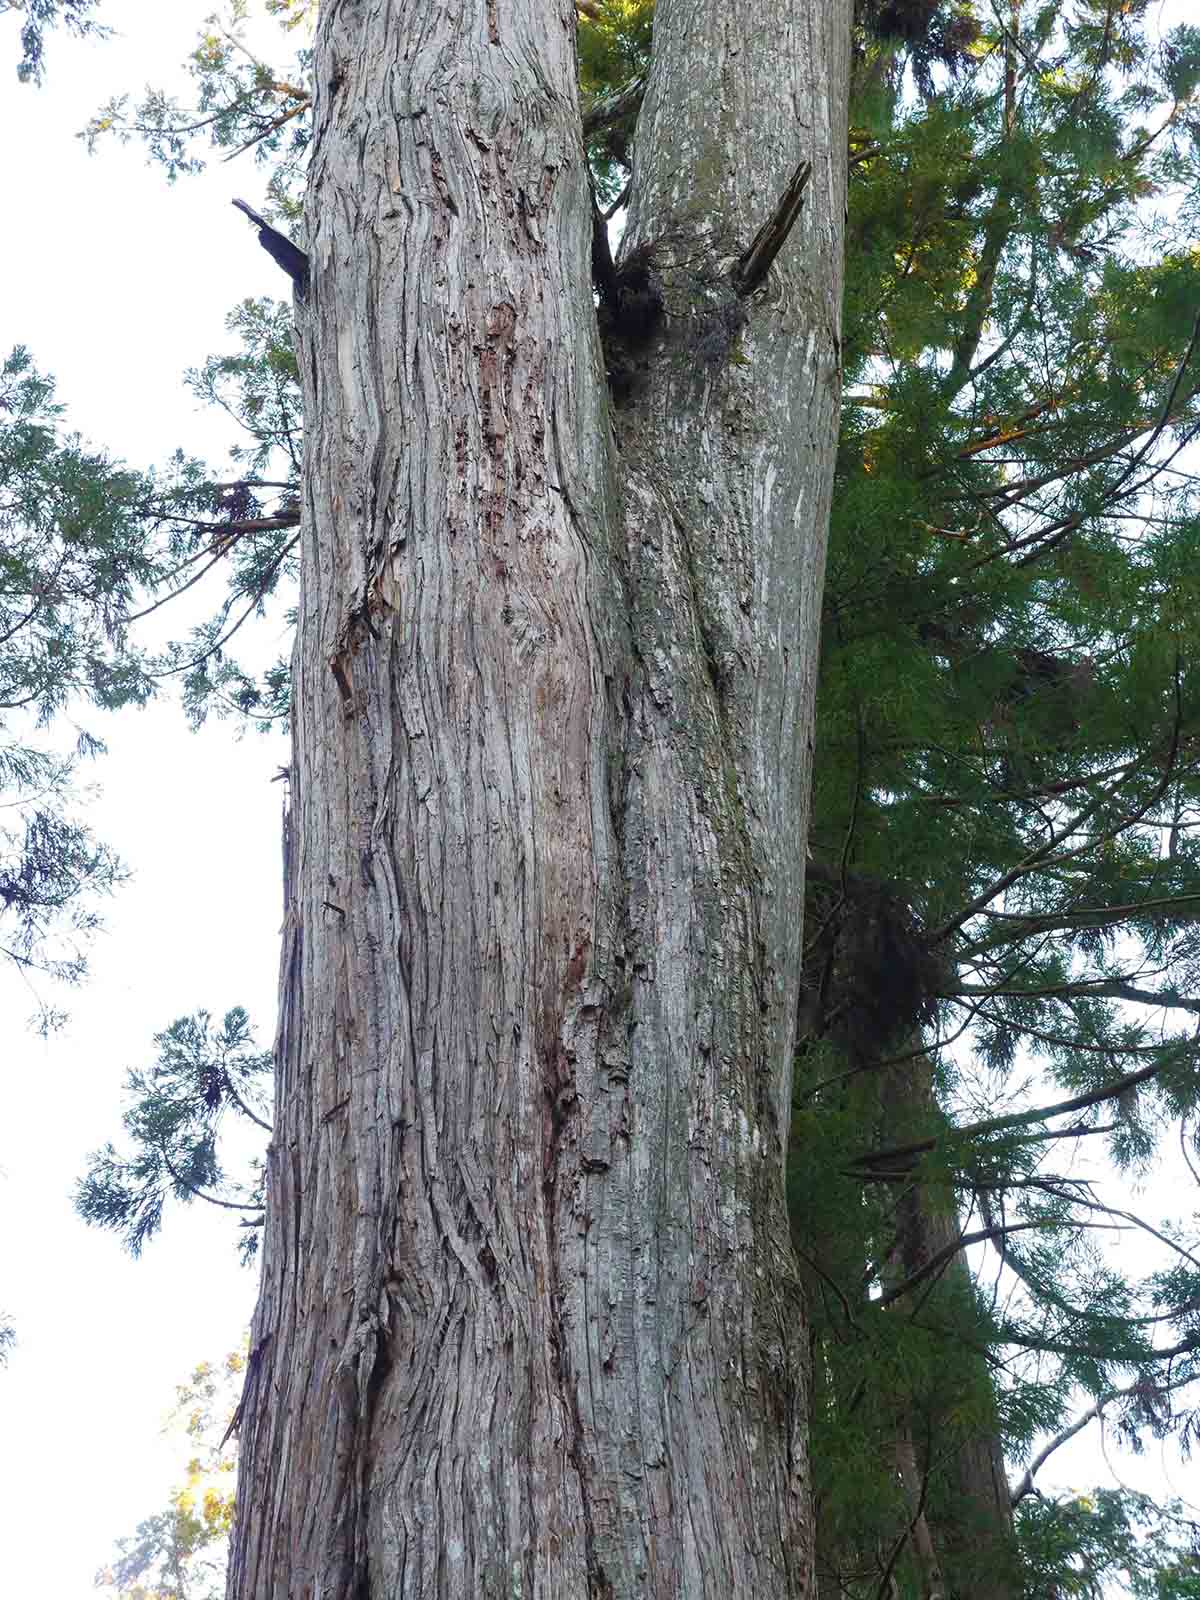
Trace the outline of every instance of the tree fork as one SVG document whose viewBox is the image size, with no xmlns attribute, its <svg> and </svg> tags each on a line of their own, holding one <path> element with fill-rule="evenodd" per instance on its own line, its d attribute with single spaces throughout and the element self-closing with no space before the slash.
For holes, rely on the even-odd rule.
<svg viewBox="0 0 1200 1600">
<path fill-rule="evenodd" d="M 591 211 L 575 80 L 573 9 L 559 0 L 480 1 L 462 14 L 329 4 L 315 38 L 314 140 L 307 213 L 309 294 L 296 306 L 306 419 L 301 608 L 295 658 L 294 793 L 277 1049 L 278 1105 L 253 1346 L 263 1352 L 246 1402 L 229 1592 L 236 1600 L 721 1595 L 780 1600 L 811 1590 L 803 1316 L 783 1200 L 820 589 L 836 430 L 849 5 L 661 0 L 639 129 L 626 255 L 651 247 L 666 289 L 665 314 L 647 333 L 647 378 L 623 411 L 610 410 L 590 284 Z M 745 330 L 737 363 L 697 363 L 674 292 L 703 315 L 706 289 L 692 267 L 748 237 L 787 180 L 777 153 L 803 144 L 813 162 L 810 202 Z"/>
</svg>

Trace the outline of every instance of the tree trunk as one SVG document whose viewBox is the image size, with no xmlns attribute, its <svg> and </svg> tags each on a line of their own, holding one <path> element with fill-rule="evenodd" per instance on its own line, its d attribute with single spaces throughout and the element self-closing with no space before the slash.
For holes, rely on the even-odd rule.
<svg viewBox="0 0 1200 1600">
<path fill-rule="evenodd" d="M 935 1423 L 931 1396 L 900 1426 L 902 1445 L 913 1464 L 912 1480 L 906 1479 L 911 1504 L 929 1538 L 946 1600 L 1020 1600 L 1021 1580 L 1015 1557 L 1012 1508 L 995 1410 L 964 1426 L 964 1417 L 978 1411 L 980 1394 L 991 1395 L 994 1379 L 976 1340 L 954 1337 L 956 1323 L 976 1295 L 970 1268 L 963 1251 L 951 1254 L 963 1231 L 955 1204 L 918 1182 L 901 1190 L 896 1207 L 897 1245 L 896 1276 L 903 1280 L 917 1276 L 934 1260 L 946 1262 L 933 1280 L 928 1278 L 895 1305 L 898 1314 L 917 1314 L 933 1328 L 942 1323 L 948 1346 L 946 1363 L 933 1384 L 942 1410 Z M 927 1129 L 940 1120 L 929 1059 L 919 1054 L 902 1066 L 885 1072 L 881 1086 L 885 1129 Z M 918 1450 L 914 1436 L 922 1432 L 926 1443 Z M 929 1570 L 923 1551 L 917 1550 L 923 1571 Z"/>
<path fill-rule="evenodd" d="M 591 214 L 575 81 L 573 11 L 559 0 L 393 7 L 327 0 L 315 40 L 315 134 L 307 209 L 311 289 L 297 310 L 306 413 L 306 489 L 275 1127 L 259 1302 L 242 1415 L 238 1517 L 227 1592 L 238 1600 L 716 1595 L 767 1600 L 809 1592 L 811 1555 L 803 1320 L 783 1201 L 820 587 L 836 428 L 850 0 L 659 0 L 624 254 L 640 260 L 666 314 L 644 337 L 618 332 L 622 404 L 609 403 L 588 264 Z M 728 278 L 803 157 L 814 163 L 804 212 L 761 291 L 739 300 Z"/>
<path fill-rule="evenodd" d="M 817 1566 L 820 1600 L 919 1595 L 924 1600 L 1019 1600 L 1022 1591 L 994 1377 L 986 1359 L 987 1323 L 965 1254 L 955 1187 L 931 1172 L 905 1172 L 863 1195 L 860 1228 L 854 1227 L 854 1182 L 847 1174 L 810 1217 L 814 1194 L 813 1169 L 803 1169 L 793 1195 L 796 1244 L 818 1294 L 836 1315 L 814 1318 L 811 1335 L 814 1401 L 828 1458 L 817 1462 L 818 1530 Z M 946 1120 L 934 1094 L 933 1065 L 919 1028 L 872 1044 L 860 1031 L 841 1058 L 853 1064 L 841 1075 L 829 1074 L 829 1056 L 816 1055 L 818 1079 L 847 1095 L 844 1105 L 825 1109 L 836 1128 L 857 1112 L 863 1149 L 874 1137 L 884 1149 L 946 1131 Z M 820 969 L 871 945 L 867 933 L 834 934 L 829 903 L 810 894 L 810 915 L 825 928 L 822 948 L 810 934 L 809 1003 L 801 1012 L 818 1040 L 827 1033 L 826 1006 L 842 1007 L 853 988 L 843 976 L 827 980 Z M 825 1183 L 837 1185 L 835 1155 L 824 1167 Z M 794 1161 L 802 1160 L 806 1135 L 802 1126 Z M 848 1227 L 829 1224 L 839 1205 Z M 837 1134 L 826 1125 L 825 1136 L 836 1147 Z"/>
</svg>

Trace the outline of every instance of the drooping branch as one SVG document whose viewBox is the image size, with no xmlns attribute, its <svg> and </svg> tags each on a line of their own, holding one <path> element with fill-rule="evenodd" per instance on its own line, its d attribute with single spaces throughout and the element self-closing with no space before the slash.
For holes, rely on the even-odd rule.
<svg viewBox="0 0 1200 1600">
<path fill-rule="evenodd" d="M 1052 1438 L 1034 1458 L 1021 1478 L 1010 1490 L 1011 1499 L 1014 1506 L 1034 1491 L 1034 1479 L 1051 1455 L 1077 1435 L 1094 1420 L 1103 1420 L 1105 1409 L 1116 1401 L 1137 1397 L 1146 1397 L 1151 1394 L 1156 1398 L 1193 1380 L 1189 1375 L 1175 1382 L 1153 1384 L 1142 1378 L 1121 1389 L 1111 1390 L 1085 1409 L 1075 1422 Z"/>
<path fill-rule="evenodd" d="M 269 1134 L 273 1133 L 273 1123 L 259 1116 L 237 1092 L 227 1075 L 223 1088 L 225 1094 L 249 1120 Z"/>
<path fill-rule="evenodd" d="M 256 1223 L 262 1220 L 263 1210 L 261 1205 L 231 1201 L 193 1184 L 183 1177 L 169 1158 L 165 1145 L 160 1144 L 159 1153 L 174 1183 L 194 1197 L 219 1207 L 252 1214 Z"/>
<path fill-rule="evenodd" d="M 1152 1079 L 1163 1070 L 1160 1062 L 1124 1076 L 1103 1087 L 1051 1105 L 1009 1114 L 948 1131 L 951 1137 L 962 1140 L 1018 1129 L 1052 1117 L 1095 1106 L 1116 1098 L 1126 1091 Z M 878 1151 L 869 1151 L 856 1158 L 853 1166 L 871 1168 L 887 1163 L 904 1161 L 913 1166 L 918 1158 L 936 1149 L 942 1140 L 935 1136 L 906 1145 Z"/>
<path fill-rule="evenodd" d="M 1043 1220 L 1008 1224 L 1001 1223 L 959 1235 L 946 1246 L 934 1253 L 910 1276 L 873 1302 L 874 1307 L 884 1308 L 898 1301 L 931 1276 L 939 1275 L 957 1255 L 974 1244 L 990 1241 L 997 1237 L 1028 1230 L 1043 1230 L 1048 1226 Z"/>
<path fill-rule="evenodd" d="M 1131 1394 L 1141 1386 L 1137 1382 L 1122 1390 L 1109 1392 L 1083 1411 L 1075 1422 L 1055 1436 L 1035 1457 L 1018 1483 L 1010 1489 L 1010 1497 L 1014 1507 L 1033 1490 L 1033 1480 L 1036 1474 L 1052 1454 L 1078 1434 L 1092 1421 L 1103 1416 L 1104 1408 L 1115 1399 Z"/>
</svg>

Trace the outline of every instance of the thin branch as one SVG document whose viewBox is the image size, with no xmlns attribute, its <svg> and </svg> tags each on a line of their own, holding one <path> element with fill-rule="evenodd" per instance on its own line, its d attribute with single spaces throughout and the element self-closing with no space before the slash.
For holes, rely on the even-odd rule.
<svg viewBox="0 0 1200 1600">
<path fill-rule="evenodd" d="M 143 619 L 185 592 L 197 583 L 221 561 L 226 551 L 222 549 L 213 554 L 211 546 L 207 546 L 174 570 L 182 571 L 184 566 L 201 559 L 207 555 L 211 555 L 211 559 L 184 583 L 175 588 L 142 610 L 122 618 L 123 623 L 127 625 Z"/>
<path fill-rule="evenodd" d="M 876 142 L 872 142 L 859 151 L 850 153 L 848 159 L 848 166 L 851 170 L 856 166 L 882 153 L 884 149 L 883 144 Z"/>
<path fill-rule="evenodd" d="M 1127 1075 L 1102 1088 L 1069 1098 L 1050 1106 L 1010 1114 L 947 1130 L 947 1135 L 957 1141 L 1018 1129 L 1048 1118 L 1091 1107 L 1119 1097 L 1125 1091 L 1150 1080 L 1164 1069 L 1161 1064 L 1154 1064 Z M 936 1136 L 902 1146 L 863 1154 L 852 1164 L 873 1167 L 880 1163 L 918 1157 L 935 1150 L 944 1140 Z"/>
<path fill-rule="evenodd" d="M 924 1508 L 929 1479 L 929 1475 L 925 1473 L 922 1477 L 921 1492 L 912 1519 L 907 1527 L 900 1535 L 893 1547 L 881 1578 L 877 1593 L 877 1600 L 882 1600 L 889 1593 L 894 1569 L 902 1548 L 912 1537 L 917 1526 L 924 1516 Z"/>
<path fill-rule="evenodd" d="M 900 1299 L 931 1275 L 940 1273 L 963 1250 L 977 1243 L 993 1241 L 999 1236 L 1007 1236 L 1012 1233 L 1071 1225 L 1082 1227 L 1096 1226 L 1088 1223 L 1051 1223 L 1042 1221 L 1007 1224 L 1003 1223 L 959 1235 L 952 1243 L 937 1251 L 906 1279 L 872 1303 L 873 1307 L 885 1308 Z"/>
<path fill-rule="evenodd" d="M 984 909 L 981 913 L 993 921 L 1010 924 L 1009 929 L 999 931 L 995 938 L 970 942 L 972 952 L 979 953 L 995 945 L 1006 945 L 1017 939 L 1074 928 L 1106 928 L 1112 924 L 1138 920 L 1143 917 L 1180 917 L 1200 911 L 1200 894 L 1188 894 L 1175 897 L 1162 897 L 1141 902 L 1129 902 L 1107 907 L 1093 907 L 1034 916 Z"/>
<path fill-rule="evenodd" d="M 1110 498 L 1115 495 L 1145 457 L 1155 441 L 1171 420 L 1172 409 L 1200 337 L 1200 313 L 1194 321 L 1188 345 L 1177 367 L 1173 383 L 1162 408 L 1157 422 L 1143 446 L 1135 455 L 1108 494 Z"/>
<path fill-rule="evenodd" d="M 174 1182 L 193 1196 L 219 1207 L 238 1210 L 243 1213 L 253 1213 L 260 1218 L 264 1214 L 261 1205 L 228 1201 L 199 1188 L 185 1180 L 176 1170 L 167 1154 L 165 1146 L 159 1145 L 159 1152 Z"/>
<path fill-rule="evenodd" d="M 858 1326 L 849 1300 L 842 1288 L 817 1262 L 792 1242 L 795 1253 L 834 1294 L 840 1302 L 848 1325 L 857 1330 Z"/>
<path fill-rule="evenodd" d="M 1137 1045 L 1125 1042 L 1093 1043 L 1082 1039 L 1043 1031 L 1022 1022 L 1017 1030 L 1023 1039 L 1028 1038 L 1050 1046 L 1104 1057 L 1108 1061 L 1115 1055 L 1126 1057 L 1157 1057 L 1164 1047 L 1164 1040 L 1157 1043 Z M 998 1016 L 986 1007 L 980 1007 L 978 1014 L 1002 1030 L 1012 1026 L 1002 1015 Z"/>
<path fill-rule="evenodd" d="M 1173 723 L 1171 743 L 1164 766 L 1164 774 L 1147 799 L 1120 818 L 1109 828 L 1075 848 L 1055 857 L 1054 852 L 1089 819 L 1117 794 L 1120 784 L 1102 793 L 1064 824 L 1061 829 L 996 880 L 963 908 L 926 937 L 931 948 L 988 906 L 992 901 L 1021 878 L 1047 864 L 1058 865 L 1094 850 L 1140 820 L 1161 798 L 1170 784 L 1178 751 L 1182 719 L 1181 691 L 1177 664 L 1175 680 L 1176 715 Z"/>
<path fill-rule="evenodd" d="M 226 1070 L 224 1089 L 228 1096 L 245 1116 L 269 1134 L 274 1132 L 273 1124 L 266 1121 L 257 1115 L 244 1100 L 240 1097 L 229 1078 Z"/>
<path fill-rule="evenodd" d="M 1123 1219 L 1149 1234 L 1159 1242 L 1182 1257 L 1200 1273 L 1200 1260 L 1180 1244 L 1135 1214 L 1121 1209 L 1106 1206 L 1102 1202 L 1081 1197 L 1075 1197 L 1072 1203 L 1116 1217 Z M 1129 1319 L 1140 1323 L 1162 1321 L 1171 1316 L 1178 1315 L 1177 1311 L 1153 1317 Z"/>
<path fill-rule="evenodd" d="M 1179 1009 L 1194 1014 L 1200 1014 L 1200 1001 L 1181 996 L 1173 991 L 1144 990 L 1137 986 L 1117 980 L 1099 979 L 1081 979 L 1077 981 L 1031 989 L 998 986 L 976 989 L 967 985 L 944 998 L 955 1000 L 962 996 L 984 999 L 1007 996 L 1017 998 L 1065 998 L 1088 997 L 1121 999 L 1161 1009 Z"/>
<path fill-rule="evenodd" d="M 298 540 L 294 538 L 287 543 L 262 576 L 262 580 L 256 591 L 252 593 L 250 602 L 234 624 L 221 634 L 212 645 L 188 661 L 177 666 L 148 674 L 151 678 L 160 679 L 178 675 L 199 666 L 221 650 L 236 634 L 263 600 L 267 585 L 291 550 L 295 548 Z M 225 611 L 227 617 L 232 607 L 232 596 Z"/>
<path fill-rule="evenodd" d="M 225 163 L 231 161 L 277 131 L 288 122 L 309 108 L 311 101 L 306 97 L 270 121 L 266 128 L 254 135 L 224 158 Z"/>
<path fill-rule="evenodd" d="M 1083 1430 L 1090 1422 L 1102 1416 L 1104 1407 L 1113 1400 L 1133 1393 L 1140 1385 L 1136 1383 L 1123 1390 L 1111 1391 L 1085 1410 L 1075 1422 L 1052 1439 L 1034 1459 L 1015 1488 L 1010 1490 L 1010 1499 L 1014 1507 L 1033 1490 L 1033 1478 L 1052 1454 Z"/>
<path fill-rule="evenodd" d="M 1129 1398 L 1145 1391 L 1147 1381 L 1139 1380 L 1124 1388 L 1109 1391 L 1085 1410 L 1076 1421 L 1053 1438 L 1035 1457 L 1015 1487 L 1010 1488 L 1010 1497 L 1013 1507 L 1033 1491 L 1033 1479 L 1052 1454 L 1078 1434 L 1092 1421 L 1102 1419 L 1105 1408 L 1117 1400 Z M 1182 1379 L 1156 1386 L 1156 1395 L 1194 1381 L 1190 1376 Z"/>
<path fill-rule="evenodd" d="M 1183 1159 L 1196 1185 L 1200 1188 L 1200 1174 L 1192 1163 L 1187 1151 L 1186 1130 L 1186 1117 L 1180 1121 L 1180 1146 Z"/>
<path fill-rule="evenodd" d="M 285 81 L 276 81 L 267 65 L 254 55 L 242 39 L 226 28 L 222 28 L 221 32 L 230 45 L 242 52 L 255 68 L 262 79 L 267 80 L 267 85 L 272 92 L 294 99 L 312 99 L 309 91 L 290 84 Z"/>
</svg>

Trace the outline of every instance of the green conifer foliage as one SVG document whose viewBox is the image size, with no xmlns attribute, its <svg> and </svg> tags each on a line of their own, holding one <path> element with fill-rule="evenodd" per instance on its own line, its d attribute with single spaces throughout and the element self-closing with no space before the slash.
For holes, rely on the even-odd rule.
<svg viewBox="0 0 1200 1600">
<path fill-rule="evenodd" d="M 249 1176 L 240 1182 L 230 1178 L 218 1152 L 223 1123 L 229 1115 L 269 1136 L 269 1082 L 272 1054 L 256 1050 L 246 1011 L 234 1007 L 216 1027 L 207 1012 L 179 1019 L 155 1037 L 158 1059 L 148 1071 L 130 1071 L 126 1081 L 127 1106 L 122 1125 L 132 1153 L 121 1155 L 111 1143 L 94 1152 L 76 1194 L 76 1207 L 87 1222 L 115 1231 L 135 1257 L 161 1227 L 164 1207 L 171 1197 L 185 1204 L 198 1197 L 235 1214 L 242 1225 L 241 1247 L 244 1260 L 254 1256 L 262 1217 L 263 1185 L 261 1160 L 252 1160 Z"/>
<path fill-rule="evenodd" d="M 1198 730 L 1197 500 L 1183 451 L 1197 427 L 1200 259 L 1194 247 L 1200 33 L 1184 27 L 1157 43 L 1147 35 L 1148 7 L 1087 5 L 1067 9 L 1014 5 L 980 20 L 965 63 L 923 95 L 864 46 L 850 224 L 842 459 L 828 578 L 808 929 L 809 987 L 803 1017 L 792 1183 L 796 1232 L 817 1308 L 815 1465 L 823 1501 L 822 1540 L 830 1593 L 904 1593 L 1021 1594 L 1020 1559 L 1063 1583 L 1105 1545 L 1094 1524 L 1066 1512 L 1053 1559 L 1043 1555 L 1048 1517 L 1023 1496 L 1018 1547 L 1006 1539 L 1007 1495 L 972 1504 L 993 1442 L 1018 1457 L 1038 1434 L 1066 1428 L 1082 1393 L 1132 1435 L 1194 1434 L 1198 1291 L 1193 1229 L 1159 1224 L 1167 1266 L 1135 1281 L 1112 1269 L 1095 1240 L 1114 1215 L 1072 1167 L 1072 1148 L 1101 1141 L 1122 1164 L 1146 1163 L 1167 1128 L 1193 1142 L 1200 1073 L 1195 1044 Z M 1002 1268 L 986 1298 L 970 1287 L 956 1247 L 976 1239 Z M 1128 1544 L 1143 1508 L 1116 1498 L 1104 1513 Z"/>
<path fill-rule="evenodd" d="M 0 953 L 25 970 L 39 969 L 70 982 L 82 974 L 87 936 L 96 921 L 95 902 L 122 876 L 119 863 L 75 814 L 74 784 L 79 764 L 102 749 L 99 739 L 78 727 L 70 744 L 46 738 L 46 725 L 69 704 L 108 708 L 145 697 L 148 686 L 135 658 L 123 650 L 124 605 L 152 571 L 136 506 L 141 486 L 137 479 L 64 432 L 52 381 L 37 372 L 27 351 L 17 347 L 0 366 L 0 791 L 7 820 L 0 824 Z M 39 1020 L 50 1026 L 58 1016 L 44 1005 Z"/>
</svg>

